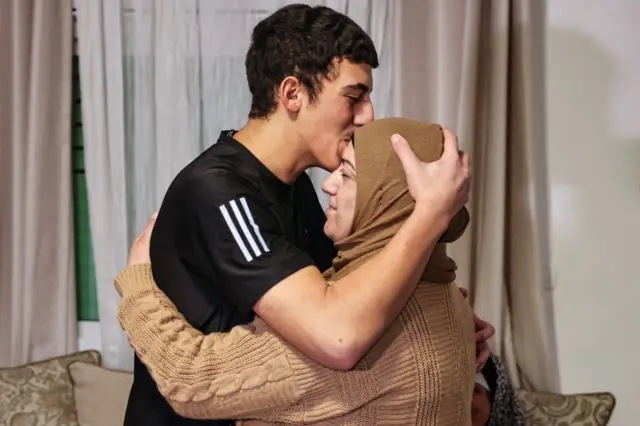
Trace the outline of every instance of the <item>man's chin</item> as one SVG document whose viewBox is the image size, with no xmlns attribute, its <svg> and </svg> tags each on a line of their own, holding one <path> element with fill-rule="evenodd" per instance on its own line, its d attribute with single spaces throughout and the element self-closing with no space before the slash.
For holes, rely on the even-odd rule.
<svg viewBox="0 0 640 426">
<path fill-rule="evenodd" d="M 317 166 L 319 167 L 326 171 L 330 173 L 332 173 L 340 167 L 341 163 L 341 157 L 336 160 L 334 159 L 330 160 L 332 161 L 327 161 L 323 162 Z"/>
</svg>

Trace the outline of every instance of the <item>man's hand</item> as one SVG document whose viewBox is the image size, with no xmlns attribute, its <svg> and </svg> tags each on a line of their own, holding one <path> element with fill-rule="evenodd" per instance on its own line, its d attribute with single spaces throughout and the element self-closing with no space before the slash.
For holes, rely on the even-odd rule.
<svg viewBox="0 0 640 426">
<path fill-rule="evenodd" d="M 477 352 L 476 359 L 476 372 L 480 372 L 482 370 L 490 355 L 491 350 L 488 341 L 495 333 L 495 328 L 489 323 L 479 318 L 474 311 L 473 317 L 476 333 L 476 348 Z M 468 293 L 466 289 L 460 287 L 460 291 L 466 300 L 468 297 Z"/>
<path fill-rule="evenodd" d="M 391 139 L 394 149 L 402 164 L 406 175 L 409 191 L 416 203 L 416 209 L 423 207 L 432 211 L 435 209 L 443 212 L 449 220 L 468 202 L 471 182 L 470 167 L 470 160 L 467 154 L 459 151 L 457 137 L 449 130 L 443 127 L 444 139 L 444 150 L 440 159 L 434 162 L 426 163 L 420 161 L 410 147 L 409 143 L 400 135 L 393 135 Z"/>
<path fill-rule="evenodd" d="M 157 212 L 152 215 L 152 216 L 142 233 L 136 237 L 130 250 L 127 267 L 130 267 L 139 264 L 150 263 L 150 239 L 157 216 Z"/>
</svg>

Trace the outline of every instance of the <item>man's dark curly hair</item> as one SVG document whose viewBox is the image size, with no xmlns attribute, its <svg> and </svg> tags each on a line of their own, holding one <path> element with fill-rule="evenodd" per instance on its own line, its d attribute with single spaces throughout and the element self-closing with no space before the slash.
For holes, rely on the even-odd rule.
<svg viewBox="0 0 640 426">
<path fill-rule="evenodd" d="M 322 87 L 322 81 L 330 75 L 333 59 L 347 59 L 355 63 L 365 63 L 376 69 L 378 65 L 378 56 L 371 38 L 350 18 L 327 7 L 295 4 L 283 7 L 257 24 L 252 33 L 251 42 L 245 61 L 248 84 L 253 98 L 249 118 L 265 118 L 275 111 L 277 103 L 277 88 L 287 76 L 296 76 L 307 90 L 312 102 Z"/>
</svg>

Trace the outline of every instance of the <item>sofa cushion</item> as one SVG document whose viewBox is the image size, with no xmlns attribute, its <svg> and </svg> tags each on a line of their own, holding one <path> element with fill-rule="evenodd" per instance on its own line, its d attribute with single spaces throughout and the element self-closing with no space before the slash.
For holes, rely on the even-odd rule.
<svg viewBox="0 0 640 426">
<path fill-rule="evenodd" d="M 517 390 L 516 394 L 525 419 L 525 426 L 542 425 L 564 425 L 603 426 L 607 425 L 615 406 L 615 397 L 610 393 L 599 393 L 564 395 L 542 392 L 534 392 L 523 390 Z"/>
<path fill-rule="evenodd" d="M 69 364 L 69 371 L 72 381 L 77 413 L 77 418 L 79 426 L 121 426 L 123 422 L 129 393 L 133 380 L 133 373 L 105 369 L 101 367 L 79 362 Z"/>
<path fill-rule="evenodd" d="M 75 406 L 73 398 L 71 381 L 68 372 L 67 367 L 70 363 L 79 361 L 91 364 L 100 364 L 100 354 L 96 351 L 84 351 L 73 354 L 15 367 L 0 369 L 0 426 L 77 426 Z"/>
</svg>

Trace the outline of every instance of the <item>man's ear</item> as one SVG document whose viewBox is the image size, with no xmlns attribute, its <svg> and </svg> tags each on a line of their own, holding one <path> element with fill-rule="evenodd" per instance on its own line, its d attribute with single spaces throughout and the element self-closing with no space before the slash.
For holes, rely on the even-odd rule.
<svg viewBox="0 0 640 426">
<path fill-rule="evenodd" d="M 302 107 L 304 93 L 304 89 L 299 79 L 293 76 L 287 76 L 281 83 L 278 89 L 278 93 L 279 101 L 285 110 L 290 113 L 298 113 Z"/>
</svg>

